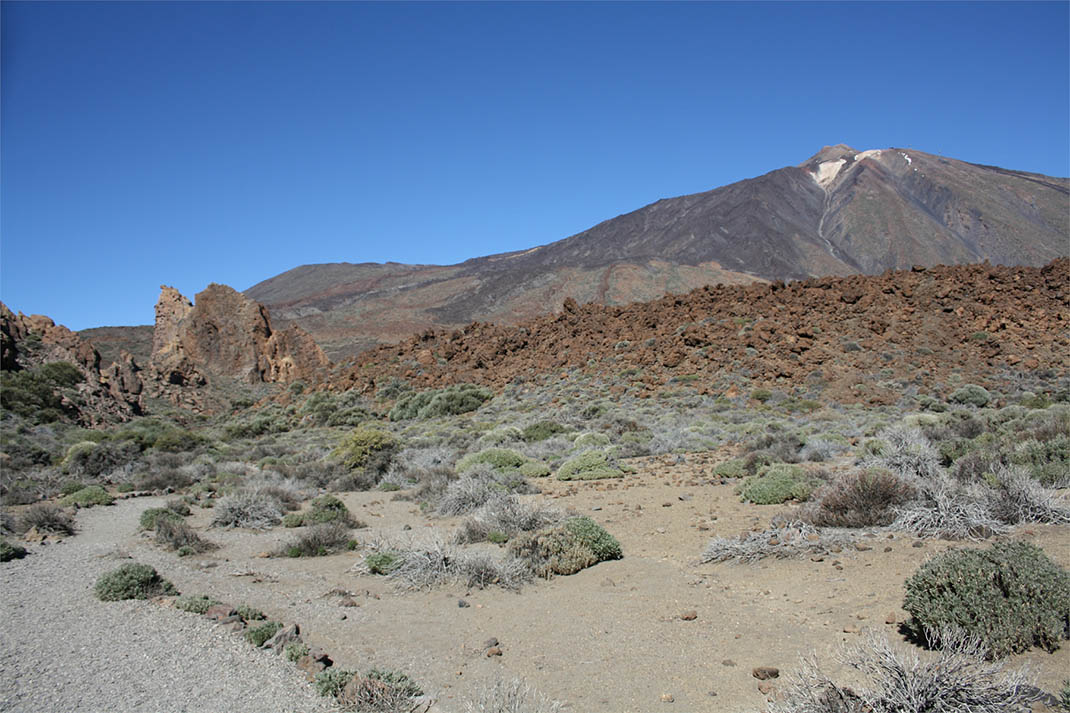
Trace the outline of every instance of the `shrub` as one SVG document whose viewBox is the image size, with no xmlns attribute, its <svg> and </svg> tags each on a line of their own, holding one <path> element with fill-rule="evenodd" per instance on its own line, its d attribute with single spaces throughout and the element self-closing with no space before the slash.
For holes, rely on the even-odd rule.
<svg viewBox="0 0 1070 713">
<path fill-rule="evenodd" d="M 336 449 L 332 452 L 332 456 L 342 462 L 344 466 L 352 470 L 369 471 L 380 474 L 385 473 L 390 463 L 400 448 L 400 442 L 393 434 L 370 427 L 362 426 L 355 429 L 342 439 Z"/>
<path fill-rule="evenodd" d="M 137 490 L 156 491 L 176 491 L 187 487 L 193 483 L 193 479 L 189 474 L 178 468 L 163 466 L 154 466 L 137 480 L 136 486 Z"/>
<path fill-rule="evenodd" d="M 356 711 L 362 711 L 389 713 L 408 713 L 412 707 L 411 700 L 423 693 L 419 686 L 408 676 L 401 672 L 372 669 L 366 675 L 355 674 L 337 695 L 340 702 Z"/>
<path fill-rule="evenodd" d="M 155 526 L 155 538 L 157 543 L 179 552 L 180 556 L 204 552 L 215 549 L 217 545 L 201 537 L 192 527 L 180 520 L 165 517 L 156 519 Z"/>
<path fill-rule="evenodd" d="M 397 552 L 397 564 L 388 575 L 405 588 L 414 590 L 427 589 L 452 581 L 462 581 L 466 586 L 484 588 L 491 583 L 509 589 L 516 589 L 531 578 L 531 571 L 527 564 L 512 556 L 500 558 L 485 552 L 459 552 L 436 540 L 427 545 Z"/>
<path fill-rule="evenodd" d="M 872 447 L 878 454 L 874 457 L 864 459 L 862 464 L 882 466 L 905 478 L 928 479 L 938 475 L 940 456 L 920 430 L 916 428 L 893 427 L 884 430 L 879 434 L 881 441 Z"/>
<path fill-rule="evenodd" d="M 616 463 L 611 460 L 608 453 L 604 451 L 585 451 L 565 461 L 558 469 L 556 476 L 557 480 L 589 480 L 615 478 L 623 477 L 624 472 Z"/>
<path fill-rule="evenodd" d="M 304 526 L 304 516 L 297 513 L 288 513 L 282 518 L 281 523 L 284 528 L 295 528 Z"/>
<path fill-rule="evenodd" d="M 242 620 L 247 622 L 266 619 L 266 615 L 261 611 L 248 605 L 242 604 L 236 607 L 236 611 L 238 615 Z"/>
<path fill-rule="evenodd" d="M 833 482 L 818 489 L 812 496 L 812 501 L 801 513 L 802 518 L 818 527 L 839 527 L 854 528 L 889 525 L 896 517 L 894 508 L 908 502 L 915 494 L 914 488 L 887 469 L 870 468 L 846 473 Z"/>
<path fill-rule="evenodd" d="M 181 521 L 182 516 L 178 513 L 169 508 L 165 508 L 155 507 L 144 510 L 139 519 L 140 528 L 144 530 L 155 530 L 158 522 L 163 519 L 168 519 L 174 522 Z"/>
<path fill-rule="evenodd" d="M 244 638 L 255 647 L 259 648 L 270 639 L 282 628 L 282 624 L 274 621 L 268 621 L 257 626 L 248 628 L 244 633 Z"/>
<path fill-rule="evenodd" d="M 493 393 L 487 388 L 470 384 L 448 386 L 442 389 L 423 391 L 418 393 L 401 396 L 389 414 L 390 420 L 395 421 L 418 418 L 425 419 L 441 416 L 458 415 L 476 410 L 492 397 Z"/>
<path fill-rule="evenodd" d="M 456 472 L 460 474 L 472 469 L 475 465 L 484 464 L 489 465 L 500 472 L 517 470 L 529 461 L 526 457 L 513 450 L 501 448 L 489 448 L 463 457 L 456 465 Z"/>
<path fill-rule="evenodd" d="M 1007 531 L 1007 526 L 993 513 L 991 488 L 981 483 L 960 483 L 942 474 L 927 480 L 914 481 L 918 497 L 896 509 L 896 518 L 891 527 L 898 530 L 910 532 L 922 537 L 938 537 L 948 539 L 982 539 Z"/>
<path fill-rule="evenodd" d="M 976 638 L 965 637 L 960 633 L 949 633 L 939 638 L 942 646 L 939 658 L 923 663 L 916 652 L 900 653 L 893 649 L 883 635 L 871 634 L 860 645 L 846 648 L 840 655 L 841 663 L 861 673 L 875 687 L 871 688 L 848 687 L 837 684 L 819 668 L 816 659 L 805 660 L 803 667 L 785 692 L 784 698 L 771 704 L 769 713 L 1001 713 L 1025 709 L 1037 697 L 1024 669 L 1005 671 L 1003 662 L 985 662 L 985 646 Z"/>
<path fill-rule="evenodd" d="M 337 698 L 348 683 L 356 674 L 355 672 L 331 667 L 316 674 L 313 685 L 320 696 Z"/>
<path fill-rule="evenodd" d="M 64 472 L 74 476 L 94 478 L 111 471 L 136 459 L 141 452 L 136 443 L 128 442 L 103 442 L 84 441 L 73 444 L 67 451 L 62 464 Z"/>
<path fill-rule="evenodd" d="M 746 463 L 744 459 L 738 458 L 734 458 L 720 463 L 715 466 L 713 470 L 713 475 L 723 478 L 740 478 L 747 475 L 745 467 Z"/>
<path fill-rule="evenodd" d="M 334 521 L 313 526 L 293 540 L 283 545 L 276 554 L 288 557 L 301 557 L 324 556 L 338 552 L 344 549 L 349 541 L 349 527 L 341 521 Z"/>
<path fill-rule="evenodd" d="M 305 656 L 309 654 L 310 648 L 308 645 L 300 641 L 292 641 L 285 646 L 285 655 L 288 661 L 295 663 Z"/>
<path fill-rule="evenodd" d="M 536 533 L 520 535 L 509 543 L 509 552 L 520 559 L 527 561 L 535 574 L 547 578 L 555 574 L 569 575 L 602 561 L 621 558 L 622 554 L 619 542 L 603 528 L 588 517 L 581 516 L 570 518 L 554 528 Z"/>
<path fill-rule="evenodd" d="M 820 483 L 819 480 L 807 474 L 803 468 L 797 465 L 778 463 L 762 468 L 757 475 L 746 478 L 737 489 L 742 501 L 758 504 L 778 504 L 790 500 L 805 501 Z"/>
<path fill-rule="evenodd" d="M 481 691 L 477 700 L 467 704 L 467 713 L 560 713 L 563 709 L 560 703 L 548 699 L 531 686 L 518 678 L 509 682 L 499 679 L 492 686 L 486 687 Z"/>
<path fill-rule="evenodd" d="M 513 494 L 497 493 L 476 510 L 474 514 L 463 522 L 455 538 L 459 544 L 486 540 L 504 542 L 517 533 L 535 531 L 560 521 L 563 515 L 555 509 L 538 507 L 520 502 Z M 496 540 L 492 539 L 491 535 L 497 535 Z"/>
<path fill-rule="evenodd" d="M 526 426 L 521 432 L 521 438 L 526 442 L 531 443 L 546 440 L 556 435 L 568 432 L 569 428 L 553 421 L 543 420 Z"/>
<path fill-rule="evenodd" d="M 330 495 L 322 495 L 311 502 L 309 511 L 303 515 L 303 524 L 317 523 L 340 522 L 348 526 L 355 527 L 359 525 L 352 516 L 346 505 L 337 497 Z"/>
<path fill-rule="evenodd" d="M 970 405 L 978 407 L 983 407 L 988 404 L 991 399 L 990 393 L 982 387 L 976 385 L 968 384 L 956 390 L 948 397 L 948 401 L 958 404 L 965 405 Z"/>
<path fill-rule="evenodd" d="M 26 556 L 27 550 L 19 545 L 10 543 L 5 539 L 0 538 L 0 562 L 7 562 L 16 559 L 22 558 Z"/>
<path fill-rule="evenodd" d="M 380 575 L 388 575 L 400 565 L 400 559 L 397 553 L 389 551 L 381 551 L 367 555 L 364 562 L 365 566 L 371 574 Z"/>
<path fill-rule="evenodd" d="M 1037 546 L 1021 541 L 998 542 L 988 550 L 967 549 L 950 551 L 927 562 L 906 583 L 906 596 L 902 607 L 912 615 L 912 625 L 918 633 L 956 627 L 978 638 L 996 658 L 1022 651 L 1036 644 L 1050 651 L 1058 648 L 1060 640 L 1070 636 L 1070 574 L 1054 563 Z"/>
<path fill-rule="evenodd" d="M 114 498 L 102 487 L 98 485 L 93 485 L 81 489 L 60 499 L 60 504 L 66 506 L 76 505 L 82 507 L 91 507 L 97 505 L 110 505 L 114 502 Z"/>
<path fill-rule="evenodd" d="M 810 524 L 802 522 L 790 522 L 758 532 L 748 532 L 737 538 L 716 537 L 710 540 L 700 561 L 704 563 L 732 560 L 744 562 L 755 562 L 767 557 L 786 558 L 826 554 L 850 543 L 852 539 L 850 535 L 834 531 L 819 531 Z"/>
<path fill-rule="evenodd" d="M 255 491 L 242 491 L 219 499 L 214 508 L 213 526 L 238 527 L 260 529 L 268 528 L 280 522 L 281 512 L 277 499 Z"/>
<path fill-rule="evenodd" d="M 548 477 L 552 471 L 550 467 L 543 462 L 529 461 L 518 468 L 518 474 L 525 478 L 539 478 Z"/>
<path fill-rule="evenodd" d="M 160 434 L 152 445 L 156 450 L 168 453 L 180 453 L 190 451 L 208 442 L 208 439 L 200 434 L 185 429 L 173 428 Z"/>
<path fill-rule="evenodd" d="M 205 595 L 184 595 L 176 598 L 174 605 L 179 610 L 202 615 L 206 613 L 209 608 L 221 603 Z"/>
<path fill-rule="evenodd" d="M 20 518 L 20 528 L 23 532 L 32 528 L 41 533 L 48 533 L 60 535 L 72 535 L 76 532 L 75 521 L 68 513 L 56 506 L 50 504 L 43 503 L 29 506 Z"/>
<path fill-rule="evenodd" d="M 585 432 L 576 437 L 574 441 L 574 446 L 578 449 L 589 449 L 607 446 L 610 442 L 610 438 L 606 435 L 602 433 L 592 432 Z"/>
<path fill-rule="evenodd" d="M 170 582 L 161 578 L 154 568 L 149 565 L 130 563 L 101 575 L 94 586 L 95 595 L 103 601 L 114 601 L 132 599 L 146 599 L 153 596 L 164 595 L 177 595 L 178 592 Z"/>
</svg>

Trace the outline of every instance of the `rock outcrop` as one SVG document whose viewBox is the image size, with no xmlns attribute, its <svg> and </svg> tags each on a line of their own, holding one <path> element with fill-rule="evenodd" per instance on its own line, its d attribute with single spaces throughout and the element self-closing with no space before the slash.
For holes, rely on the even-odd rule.
<svg viewBox="0 0 1070 713">
<path fill-rule="evenodd" d="M 92 345 L 64 326 L 56 324 L 47 316 L 15 314 L 0 302 L 0 368 L 6 371 L 16 371 L 54 362 L 66 362 L 74 365 L 84 377 L 84 382 L 76 386 L 81 403 L 77 404 L 78 419 L 85 425 L 92 426 L 111 421 L 124 420 L 141 413 L 144 387 L 140 368 L 128 353 L 123 352 L 119 361 L 102 367 L 100 355 Z"/>
<path fill-rule="evenodd" d="M 327 357 L 306 332 L 292 325 L 280 330 L 273 329 L 267 309 L 226 285 L 212 284 L 196 296 L 195 305 L 173 288 L 164 286 L 156 307 L 156 320 L 150 366 L 163 393 L 174 392 L 175 388 L 204 386 L 214 378 L 223 377 L 249 384 L 289 382 L 300 380 L 316 382 L 325 379 L 329 365 Z"/>
<path fill-rule="evenodd" d="M 938 393 L 957 382 L 982 384 L 1044 368 L 1065 379 L 1070 369 L 1070 259 L 1060 258 L 1042 268 L 977 265 L 922 267 L 875 276 L 854 276 L 746 286 L 712 286 L 622 308 L 566 301 L 560 314 L 532 320 L 513 328 L 476 322 L 460 331 L 429 330 L 398 345 L 383 346 L 360 355 L 353 367 L 332 386 L 374 391 L 376 384 L 397 376 L 421 387 L 468 381 L 498 387 L 516 380 L 580 370 L 605 380 L 612 388 L 646 395 L 687 384 L 705 394 L 730 396 L 749 386 L 814 389 L 839 402 L 894 403 L 909 392 Z"/>
</svg>

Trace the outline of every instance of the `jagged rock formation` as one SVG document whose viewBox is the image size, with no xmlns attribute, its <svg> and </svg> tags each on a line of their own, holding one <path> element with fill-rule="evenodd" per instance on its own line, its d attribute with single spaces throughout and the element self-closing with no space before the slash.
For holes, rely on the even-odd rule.
<svg viewBox="0 0 1070 713">
<path fill-rule="evenodd" d="M 1045 368 L 1064 380 L 1070 370 L 1070 259 L 1060 258 L 1041 268 L 982 265 L 922 267 L 875 276 L 854 276 L 746 286 L 708 286 L 689 293 L 625 307 L 609 307 L 566 300 L 562 312 L 513 327 L 476 323 L 456 331 L 430 330 L 392 347 L 385 345 L 365 353 L 332 386 L 370 391 L 393 376 L 403 378 L 420 387 L 470 381 L 497 387 L 516 380 L 580 369 L 614 383 L 613 390 L 634 389 L 645 396 L 684 383 L 706 394 L 733 394 L 739 385 L 817 388 L 827 398 L 842 402 L 893 403 L 910 391 L 939 392 L 954 383 L 989 384 L 989 380 Z"/>
<path fill-rule="evenodd" d="M 74 365 L 85 379 L 76 388 L 82 401 L 78 406 L 78 418 L 84 425 L 92 426 L 111 421 L 124 420 L 141 413 L 144 387 L 140 368 L 129 353 L 121 352 L 120 360 L 102 367 L 100 355 L 92 345 L 64 326 L 56 324 L 47 316 L 15 314 L 0 302 L 0 368 L 6 371 L 16 371 L 53 362 L 66 362 Z"/>
<path fill-rule="evenodd" d="M 156 319 L 150 367 L 156 378 L 156 392 L 176 398 L 182 389 L 201 387 L 218 377 L 233 379 L 247 384 L 301 381 L 319 382 L 326 377 L 329 361 L 310 336 L 298 327 L 292 325 L 280 330 L 273 329 L 267 309 L 226 285 L 212 284 L 196 296 L 195 305 L 172 287 L 163 286 L 156 307 Z"/>
<path fill-rule="evenodd" d="M 889 269 L 982 262 L 1039 267 L 1070 252 L 1070 180 L 969 163 L 909 149 L 858 150 L 841 145 L 825 148 L 802 163 L 705 192 L 660 200 L 567 238 L 531 249 L 472 259 L 458 265 L 336 264 L 301 266 L 249 288 L 248 295 L 271 308 L 276 317 L 302 325 L 334 359 L 355 354 L 376 343 L 395 342 L 428 328 L 455 329 L 476 320 L 513 325 L 560 308 L 565 298 L 610 305 L 645 301 L 711 284 L 735 284 L 849 274 L 877 274 Z"/>
</svg>

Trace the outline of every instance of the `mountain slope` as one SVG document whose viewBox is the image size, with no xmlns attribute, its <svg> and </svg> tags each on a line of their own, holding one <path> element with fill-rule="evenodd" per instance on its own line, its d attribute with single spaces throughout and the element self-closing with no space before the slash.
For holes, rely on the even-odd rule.
<svg viewBox="0 0 1070 713">
<path fill-rule="evenodd" d="M 352 355 L 378 342 L 393 342 L 429 327 L 459 327 L 475 320 L 512 324 L 558 309 L 566 297 L 616 306 L 711 284 L 731 284 L 859 273 L 871 274 L 918 265 L 955 264 L 989 261 L 997 264 L 1038 266 L 1070 252 L 1070 180 L 957 161 L 912 150 L 892 149 L 860 152 L 841 145 L 826 148 L 805 162 L 707 192 L 661 200 L 562 240 L 528 250 L 473 259 L 453 266 L 339 264 L 302 266 L 253 286 L 245 294 L 270 307 L 275 318 L 295 321 L 311 333 L 332 358 Z"/>
</svg>

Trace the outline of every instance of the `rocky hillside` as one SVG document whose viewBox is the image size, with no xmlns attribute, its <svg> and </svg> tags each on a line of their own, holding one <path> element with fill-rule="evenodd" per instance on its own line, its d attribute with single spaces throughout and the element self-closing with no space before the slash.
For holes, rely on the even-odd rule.
<svg viewBox="0 0 1070 713">
<path fill-rule="evenodd" d="M 515 327 L 477 323 L 460 330 L 432 330 L 393 346 L 385 345 L 362 355 L 334 386 L 372 392 L 395 377 L 423 387 L 464 381 L 499 386 L 509 382 L 576 370 L 589 372 L 611 383 L 616 391 L 634 387 L 644 395 L 686 384 L 703 393 L 732 396 L 755 385 L 819 392 L 833 401 L 890 404 L 907 394 L 939 394 L 965 383 L 978 384 L 1046 368 L 1052 378 L 1066 378 L 1070 364 L 1070 259 L 1060 258 L 1042 268 L 981 265 L 921 267 L 874 276 L 819 278 L 789 283 L 705 287 L 682 295 L 621 307 L 566 302 L 560 314 L 534 319 Z"/>
<path fill-rule="evenodd" d="M 428 328 L 457 328 L 475 320 L 511 325 L 559 309 L 565 299 L 622 306 L 711 284 L 733 284 L 851 274 L 877 274 L 890 269 L 990 261 L 995 264 L 1040 266 L 1070 252 L 1070 180 L 972 164 L 912 150 L 896 149 L 861 151 L 843 145 L 827 147 L 803 163 L 703 193 L 662 200 L 600 224 L 575 236 L 528 250 L 478 258 L 453 266 L 350 264 L 306 265 L 250 287 L 248 296 L 270 307 L 275 316 L 303 326 L 333 359 L 353 355 L 376 343 L 393 342 Z"/>
<path fill-rule="evenodd" d="M 63 362 L 74 366 L 80 377 L 57 402 L 58 406 L 83 425 L 92 426 L 111 421 L 120 421 L 142 412 L 144 389 L 141 370 L 130 354 L 123 351 L 113 363 L 102 362 L 101 356 L 92 345 L 67 328 L 42 315 L 14 314 L 0 302 L 0 370 L 9 374 L 21 372 L 30 373 L 50 363 Z M 14 381 L 5 381 L 5 389 L 18 390 L 23 386 Z M 18 399 L 22 395 L 7 393 L 7 398 Z"/>
</svg>

